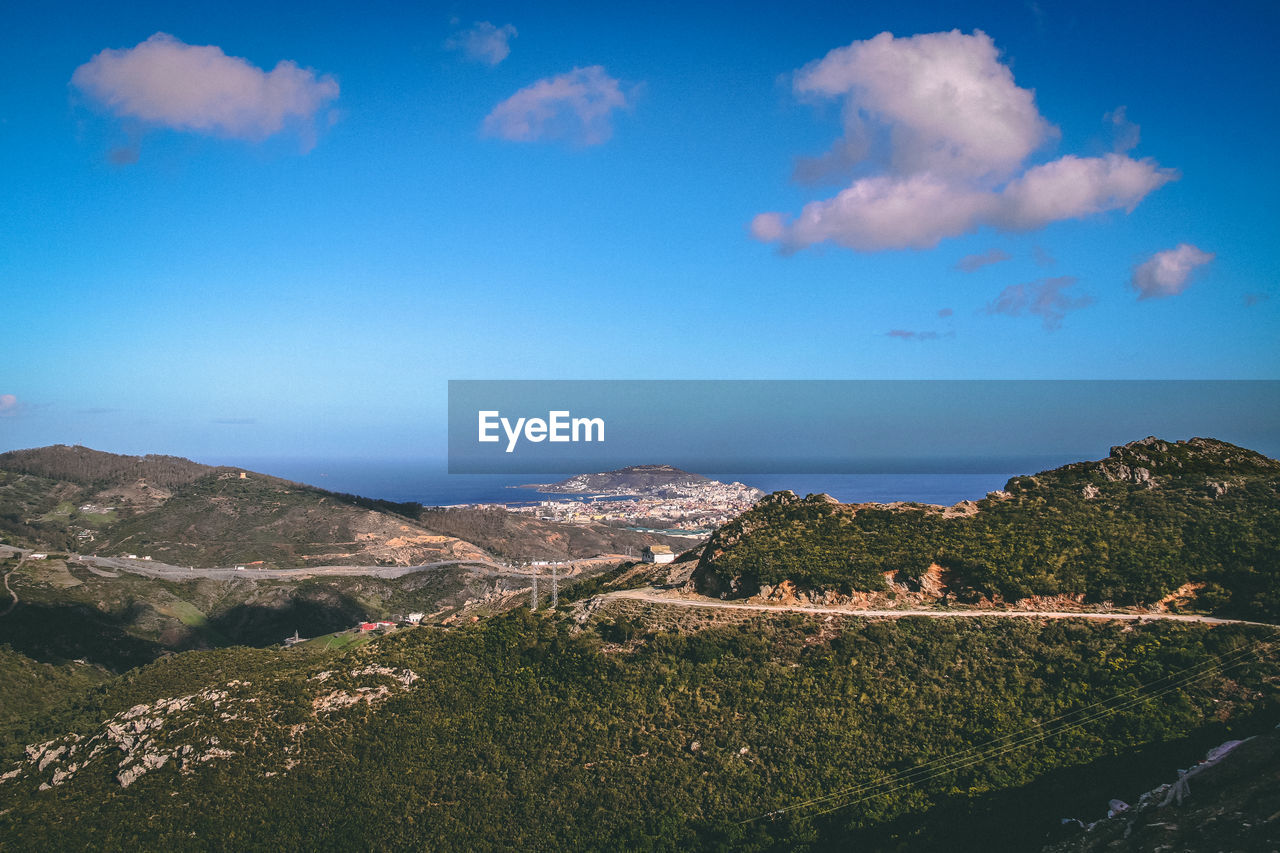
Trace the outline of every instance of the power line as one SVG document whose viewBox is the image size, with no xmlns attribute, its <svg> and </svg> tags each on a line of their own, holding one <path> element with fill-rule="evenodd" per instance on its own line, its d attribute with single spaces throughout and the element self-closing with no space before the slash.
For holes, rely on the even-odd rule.
<svg viewBox="0 0 1280 853">
<path fill-rule="evenodd" d="M 988 754 L 975 756 L 970 760 L 948 767 L 942 766 L 919 778 L 909 779 L 908 774 L 900 779 L 900 783 L 879 791 L 871 791 L 855 799 L 841 802 L 806 816 L 811 819 L 881 796 L 886 796 L 908 787 L 997 758 L 1007 753 L 1073 730 L 1133 706 L 1146 699 L 1154 699 L 1206 677 L 1224 672 L 1246 662 L 1238 661 L 1216 671 L 1208 670 L 1189 678 L 1183 684 L 1176 684 L 1148 696 L 1137 697 L 1121 706 L 1100 711 L 1088 718 L 1025 739 Z M 888 777 L 873 787 L 895 781 L 893 777 Z"/>
<path fill-rule="evenodd" d="M 1198 664 L 1183 671 L 1172 676 L 1165 676 L 1147 685 L 1141 685 L 1128 691 L 1051 719 L 1052 726 L 1045 728 L 1043 723 L 1039 724 L 1040 732 L 1031 734 L 1031 728 L 1019 730 L 981 745 L 928 762 L 911 769 L 890 774 L 872 782 L 840 790 L 762 815 L 775 817 L 791 811 L 853 795 L 871 792 L 862 798 L 845 802 L 818 814 L 823 814 L 877 796 L 888 794 L 910 784 L 927 781 L 944 773 L 962 769 L 1035 742 L 1044 740 L 1102 718 L 1146 699 L 1156 698 L 1197 680 L 1243 662 L 1237 661 L 1222 667 L 1223 660 Z M 1106 703 L 1154 685 L 1171 677 L 1182 678 L 1181 682 L 1169 685 L 1153 694 L 1134 697 L 1122 705 L 1111 708 L 1105 707 Z M 1068 722 L 1071 717 L 1098 706 L 1105 706 L 1081 719 Z M 1206 666 L 1202 672 L 1190 673 L 1194 668 Z M 1001 743 L 1012 738 L 1016 739 L 1010 743 Z M 893 786 L 876 791 L 886 785 Z"/>
<path fill-rule="evenodd" d="M 1242 648 L 1210 661 L 1204 661 L 1102 700 L 1057 716 L 1036 725 L 1038 732 L 1028 727 L 980 745 L 930 761 L 916 767 L 884 776 L 872 782 L 856 785 L 749 818 L 739 823 L 744 824 L 765 818 L 776 818 L 790 812 L 850 797 L 855 797 L 808 816 L 815 817 L 876 797 L 890 794 L 910 785 L 921 783 L 998 757 L 1011 751 L 1073 730 L 1145 701 L 1157 698 L 1199 680 L 1244 664 L 1256 649 Z M 1136 695 L 1170 679 L 1176 680 L 1151 694 Z M 1099 709 L 1075 721 L 1070 718 L 1095 708 Z M 1106 706 L 1127 696 L 1133 697 L 1114 707 Z"/>
</svg>

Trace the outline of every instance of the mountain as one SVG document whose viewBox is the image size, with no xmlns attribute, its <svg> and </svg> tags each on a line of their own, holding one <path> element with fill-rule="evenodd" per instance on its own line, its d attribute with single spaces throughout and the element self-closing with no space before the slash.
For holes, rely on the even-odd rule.
<svg viewBox="0 0 1280 853">
<path fill-rule="evenodd" d="M 727 596 L 851 599 L 930 603 L 929 617 L 766 606 L 630 588 L 665 576 L 671 567 L 622 566 L 563 590 L 557 610 L 512 607 L 525 593 L 500 577 L 419 572 L 394 581 L 366 576 L 299 581 L 127 578 L 67 560 L 0 560 L 0 571 L 21 600 L 0 623 L 0 848 L 17 851 L 57 849 L 432 849 L 982 851 L 1123 846 L 1128 830 L 1149 849 L 1191 846 L 1219 836 L 1234 848 L 1272 839 L 1274 738 L 1256 737 L 1229 774 L 1192 776 L 1189 801 L 1099 826 L 1097 843 L 1062 818 L 1099 819 L 1113 797 L 1135 804 L 1222 743 L 1268 732 L 1280 718 L 1274 626 L 1151 619 L 1070 618 L 1042 611 L 1063 606 L 1067 593 L 1015 618 L 976 614 L 964 605 L 1010 603 L 1020 590 L 1080 585 L 1082 602 L 1109 588 L 1141 592 L 1150 581 L 1195 587 L 1164 608 L 1264 608 L 1279 535 L 1274 460 L 1220 442 L 1148 440 L 1113 449 L 1109 458 L 1012 479 L 1003 492 L 957 507 L 842 505 L 824 496 L 774 495 L 718 530 L 699 560 L 696 581 Z M 191 649 L 156 635 L 166 611 L 197 638 L 284 627 L 256 621 L 277 597 L 302 589 L 329 612 L 373 614 L 448 595 L 458 617 L 378 636 L 347 633 L 293 647 Z M 466 516 L 465 521 L 502 540 L 502 519 Z M 1167 541 L 1187 555 L 1180 563 L 1160 556 Z M 177 495 L 219 473 L 167 487 Z M 457 605 L 493 593 L 493 606 Z M 1225 814 L 1231 825 L 1215 836 L 1212 821 Z M 48 480 L 56 489 L 87 488 L 69 480 Z"/>
<path fill-rule="evenodd" d="M 0 454 L 0 532 L 15 543 L 82 553 L 135 553 L 177 565 L 218 566 L 259 561 L 282 567 L 340 563 L 404 565 L 451 559 L 483 559 L 488 555 L 471 544 L 424 529 L 413 517 L 420 508 L 342 495 L 237 468 L 206 466 L 170 456 L 128 457 L 77 447 L 61 446 Z"/>
<path fill-rule="evenodd" d="M 822 494 L 801 499 L 788 491 L 773 494 L 716 532 L 705 549 L 693 580 L 700 591 L 727 597 L 787 594 L 827 600 L 872 599 L 882 602 L 913 595 L 937 602 L 1015 601 L 1035 597 L 1062 597 L 1071 603 L 1177 607 L 1257 618 L 1280 618 L 1280 462 L 1221 441 L 1199 438 L 1177 442 L 1149 438 L 1112 448 L 1107 458 L 1011 479 L 1003 491 L 947 508 L 913 504 L 841 504 Z"/>
<path fill-rule="evenodd" d="M 576 494 L 628 495 L 662 497 L 695 496 L 715 490 L 733 487 L 749 493 L 752 498 L 762 496 L 763 492 L 738 483 L 724 484 L 701 475 L 686 472 L 669 465 L 637 465 L 606 472 L 578 475 L 556 483 L 530 485 L 543 493 Z"/>
<path fill-rule="evenodd" d="M 575 559 L 673 541 L 665 537 L 628 531 L 602 524 L 564 525 L 529 517 L 497 525 L 487 517 L 481 524 L 466 510 L 432 510 L 415 503 L 395 503 L 337 493 L 233 467 L 213 467 L 170 456 L 123 456 L 77 447 L 57 446 L 0 454 L 0 537 L 13 544 L 77 553 L 134 554 L 177 565 L 220 566 L 258 562 L 284 568 L 324 565 L 409 565 L 456 560 L 486 560 L 500 554 L 542 559 Z M 482 533 L 483 546 L 447 531 Z"/>
</svg>

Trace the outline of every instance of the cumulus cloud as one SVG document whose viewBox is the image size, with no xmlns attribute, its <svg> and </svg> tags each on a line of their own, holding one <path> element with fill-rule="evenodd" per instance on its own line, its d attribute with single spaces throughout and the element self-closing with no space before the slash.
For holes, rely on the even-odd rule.
<svg viewBox="0 0 1280 853">
<path fill-rule="evenodd" d="M 778 213 L 759 214 L 752 222 L 752 233 L 759 240 L 781 242 L 783 250 L 792 251 L 828 240 L 853 250 L 870 251 L 887 248 L 933 248 L 942 238 L 957 236 L 972 230 L 978 222 L 992 218 L 994 195 L 978 190 L 969 190 L 928 173 L 902 178 L 883 176 L 860 179 L 832 199 L 806 204 L 796 220 L 788 222 Z"/>
<path fill-rule="evenodd" d="M 993 248 L 984 253 L 967 255 L 958 260 L 955 265 L 956 269 L 966 272 L 973 272 L 986 266 L 1009 260 L 1012 256 L 997 248 Z"/>
<path fill-rule="evenodd" d="M 897 38 L 887 33 L 837 49 L 796 72 L 792 86 L 799 96 L 842 99 L 844 133 L 829 152 L 797 163 L 796 178 L 808 181 L 857 164 L 862 174 L 834 197 L 808 203 L 794 219 L 775 212 L 759 214 L 750 225 L 753 236 L 792 252 L 826 240 L 859 251 L 933 247 L 943 240 L 989 226 L 1012 231 L 1034 230 L 1059 220 L 1081 218 L 1109 210 L 1130 210 L 1148 194 L 1178 176 L 1149 159 L 1137 160 L 1116 152 L 1100 157 L 1067 156 L 1028 168 L 1028 158 L 1060 134 L 1037 110 L 1033 91 L 1018 87 L 990 37 L 979 30 L 970 35 L 953 31 Z"/>
<path fill-rule="evenodd" d="M 520 90 L 496 106 L 484 119 L 482 129 L 485 135 L 515 141 L 565 140 L 584 145 L 596 145 L 606 141 L 612 136 L 612 116 L 615 111 L 629 106 L 629 98 L 618 79 L 609 76 L 602 66 L 590 66 L 540 80 Z"/>
<path fill-rule="evenodd" d="M 450 50 L 460 50 L 471 60 L 494 66 L 503 61 L 510 53 L 510 40 L 518 36 L 516 28 L 511 23 L 498 27 L 487 21 L 481 21 L 473 24 L 471 28 L 453 35 L 446 42 L 446 48 Z"/>
<path fill-rule="evenodd" d="M 0 416 L 10 416 L 16 414 L 19 408 L 19 402 L 15 394 L 0 394 Z"/>
<path fill-rule="evenodd" d="M 993 40 L 980 31 L 971 36 L 953 31 L 898 39 L 887 33 L 837 49 L 796 73 L 794 87 L 798 94 L 845 98 L 846 137 L 861 139 L 869 122 L 887 126 L 891 135 L 889 157 L 891 169 L 898 174 L 925 172 L 966 176 L 1009 175 L 1031 152 L 1057 133 L 1036 109 L 1033 92 L 1017 86 L 1009 69 L 1000 62 Z"/>
<path fill-rule="evenodd" d="M 317 114 L 340 94 L 337 80 L 283 59 L 269 73 L 238 57 L 227 56 L 218 46 L 189 45 L 166 33 L 157 33 L 133 48 L 104 50 L 76 69 L 71 81 L 75 87 L 119 117 L 135 119 L 149 124 L 178 130 L 257 140 L 272 136 L 290 126 L 298 126 L 309 141 Z"/>
<path fill-rule="evenodd" d="M 1132 210 L 1147 194 L 1175 177 L 1170 170 L 1161 169 L 1150 157 L 1138 160 L 1114 153 L 1099 157 L 1083 158 L 1071 155 L 1029 169 L 1019 178 L 1009 183 L 997 197 L 1001 200 L 992 223 L 1012 230 L 1034 230 L 1055 221 L 1078 218 L 1114 209 Z"/>
<path fill-rule="evenodd" d="M 1187 288 L 1191 276 L 1195 269 L 1212 261 L 1215 255 L 1189 244 L 1183 243 L 1174 248 L 1157 253 L 1134 269 L 1130 285 L 1139 292 L 1139 300 L 1154 298 L 1163 298 L 1181 293 Z"/>
<path fill-rule="evenodd" d="M 1008 286 L 986 309 L 987 314 L 1001 314 L 1017 317 L 1030 315 L 1039 316 L 1045 329 L 1049 331 L 1059 329 L 1066 313 L 1091 305 L 1093 300 L 1087 295 L 1073 296 L 1064 292 L 1078 283 L 1075 277 L 1063 276 Z"/>
</svg>

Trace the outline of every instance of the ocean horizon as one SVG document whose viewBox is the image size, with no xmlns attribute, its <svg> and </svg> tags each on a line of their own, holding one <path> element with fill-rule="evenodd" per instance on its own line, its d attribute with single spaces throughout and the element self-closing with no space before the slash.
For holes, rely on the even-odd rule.
<svg viewBox="0 0 1280 853">
<path fill-rule="evenodd" d="M 231 463 L 221 460 L 200 460 L 213 464 L 228 464 L 336 492 L 398 502 L 412 501 L 432 506 L 484 503 L 517 504 L 553 499 L 574 499 L 572 495 L 549 495 L 524 487 L 536 482 L 554 482 L 583 472 L 569 472 L 553 475 L 449 474 L 443 461 L 331 460 L 275 458 L 253 458 Z M 963 500 L 979 500 L 991 491 L 1002 489 L 1009 478 L 1023 472 L 994 471 L 987 473 L 779 474 L 739 474 L 719 472 L 695 472 L 722 482 L 741 482 L 769 493 L 786 489 L 801 495 L 824 492 L 843 502 L 880 502 L 909 501 L 947 505 Z"/>
</svg>

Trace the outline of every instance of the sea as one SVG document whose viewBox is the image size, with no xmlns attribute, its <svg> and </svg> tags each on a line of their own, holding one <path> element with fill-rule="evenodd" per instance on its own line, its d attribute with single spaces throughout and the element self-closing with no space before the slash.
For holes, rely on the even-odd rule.
<svg viewBox="0 0 1280 853">
<path fill-rule="evenodd" d="M 450 475 L 443 463 L 433 461 L 339 460 L 263 458 L 239 460 L 236 464 L 247 469 L 311 485 L 331 491 L 399 502 L 413 501 L 432 506 L 486 503 L 517 505 L 551 499 L 564 500 L 579 497 L 564 495 L 549 496 L 527 486 L 532 482 L 555 482 L 583 472 L 531 475 Z M 989 492 L 1001 489 L 1016 472 L 920 474 L 778 474 L 756 475 L 706 471 L 699 474 L 724 482 L 742 482 L 768 493 L 788 489 L 798 494 L 826 493 L 842 502 L 882 502 L 905 501 L 950 505 L 962 500 L 979 500 Z M 221 460 L 208 460 L 215 464 L 228 464 Z"/>
</svg>

